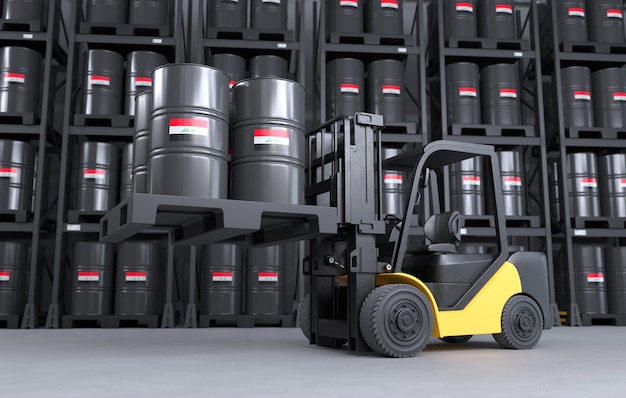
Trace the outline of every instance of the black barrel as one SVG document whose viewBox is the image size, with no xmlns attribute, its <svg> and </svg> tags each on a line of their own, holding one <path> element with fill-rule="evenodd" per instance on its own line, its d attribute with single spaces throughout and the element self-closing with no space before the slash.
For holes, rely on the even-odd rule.
<svg viewBox="0 0 626 398">
<path fill-rule="evenodd" d="M 86 0 L 86 21 L 91 23 L 116 24 L 126 23 L 128 18 L 128 10 L 129 0 Z"/>
<path fill-rule="evenodd" d="M 87 51 L 84 55 L 84 71 L 83 88 L 84 92 L 83 105 L 83 113 L 90 115 L 111 115 L 122 114 L 123 104 L 124 72 L 124 58 L 119 54 L 110 50 L 98 49 L 93 49 Z"/>
<path fill-rule="evenodd" d="M 108 315 L 112 313 L 115 275 L 114 259 L 114 246 L 107 244 L 95 242 L 78 242 L 74 246 L 71 268 L 70 297 L 69 315 Z"/>
<path fill-rule="evenodd" d="M 403 34 L 403 0 L 368 0 L 365 19 L 366 32 L 382 35 L 399 35 Z"/>
<path fill-rule="evenodd" d="M 520 152 L 516 151 L 498 151 L 497 154 L 501 171 L 502 185 L 502 195 L 504 206 L 504 214 L 507 216 L 521 216 L 525 215 L 525 208 L 526 188 L 523 180 L 524 168 L 523 159 Z"/>
<path fill-rule="evenodd" d="M 330 33 L 360 33 L 364 32 L 364 0 L 326 0 L 326 10 L 327 32 Z"/>
<path fill-rule="evenodd" d="M 130 0 L 128 23 L 135 25 L 168 25 L 170 12 L 170 0 Z"/>
<path fill-rule="evenodd" d="M 364 65 L 361 60 L 353 58 L 338 58 L 327 62 L 326 96 L 327 112 L 328 119 L 343 115 L 352 116 L 357 112 L 361 112 L 365 111 Z"/>
<path fill-rule="evenodd" d="M 29 255 L 29 246 L 23 243 L 13 242 L 0 242 L 0 315 L 23 315 L 24 313 L 27 296 Z"/>
<path fill-rule="evenodd" d="M 367 71 L 366 110 L 369 112 L 383 115 L 385 122 L 400 122 L 405 121 L 404 68 L 402 61 L 390 59 L 384 59 L 371 62 L 368 64 Z"/>
<path fill-rule="evenodd" d="M 209 198 L 226 198 L 228 185 L 229 100 L 229 77 L 222 71 L 205 65 L 187 64 L 171 64 L 157 68 L 153 74 L 152 113 L 150 123 L 150 152 L 148 156 L 148 166 L 149 174 L 148 193 Z"/>
<path fill-rule="evenodd" d="M 0 139 L 0 210 L 25 210 L 31 213 L 33 200 L 33 186 L 35 166 L 36 147 L 28 143 L 19 141 Z"/>
<path fill-rule="evenodd" d="M 598 184 L 597 161 L 595 153 L 573 153 L 567 155 L 568 169 L 568 189 L 571 212 L 571 216 L 576 217 L 596 217 L 600 216 L 600 205 Z"/>
<path fill-rule="evenodd" d="M 618 67 L 610 67 L 612 68 L 601 69 L 592 73 L 593 100 L 594 116 L 596 127 L 601 127 L 622 128 L 626 126 L 626 83 L 624 73 L 622 69 Z"/>
<path fill-rule="evenodd" d="M 607 248 L 604 251 L 606 285 L 608 302 L 608 312 L 611 314 L 626 314 L 626 246 Z"/>
<path fill-rule="evenodd" d="M 603 155 L 598 158 L 599 180 L 601 208 L 601 212 L 603 216 L 612 217 L 626 217 L 626 154 L 622 153 Z"/>
<path fill-rule="evenodd" d="M 211 55 L 207 57 L 208 61 L 208 65 L 212 66 L 221 70 L 229 76 L 230 80 L 229 86 L 231 87 L 239 81 L 245 79 L 246 75 L 246 59 L 238 55 L 225 53 L 221 53 L 219 54 Z"/>
<path fill-rule="evenodd" d="M 517 125 L 521 124 L 521 112 L 520 87 L 518 71 L 516 64 L 492 64 L 481 69 L 481 82 L 482 120 L 484 124 L 503 125 Z"/>
<path fill-rule="evenodd" d="M 288 9 L 288 0 L 251 0 L 250 23 L 250 27 L 254 29 L 271 31 L 287 29 Z"/>
<path fill-rule="evenodd" d="M 40 21 L 44 22 L 44 7 L 46 2 L 43 0 L 4 0 L 2 8 L 2 19 L 13 21 Z"/>
<path fill-rule="evenodd" d="M 233 199 L 260 201 L 277 203 L 304 204 L 304 165 L 305 153 L 304 134 L 305 112 L 305 91 L 303 86 L 296 82 L 284 79 L 264 78 L 242 80 L 233 87 L 232 161 L 231 166 L 231 194 Z"/>
<path fill-rule="evenodd" d="M 450 182 L 451 190 L 450 195 L 451 209 L 459 211 L 463 215 L 482 215 L 485 213 L 484 194 L 485 190 L 484 185 L 483 165 L 480 157 L 474 157 L 461 162 L 455 163 L 450 166 Z"/>
<path fill-rule="evenodd" d="M 152 71 L 156 68 L 167 63 L 167 59 L 162 55 L 158 53 L 150 51 L 133 51 L 127 57 L 126 82 L 126 114 L 131 115 L 135 115 L 135 98 L 138 93 L 145 91 L 150 91 L 152 87 Z"/>
<path fill-rule="evenodd" d="M 480 92 L 479 81 L 480 77 L 478 65 L 468 62 L 459 62 L 446 65 L 447 118 L 448 124 L 478 124 L 481 122 L 480 113 Z"/>
<path fill-rule="evenodd" d="M 561 69 L 563 108 L 564 123 L 566 127 L 594 127 L 594 114 L 592 98 L 592 91 L 591 72 L 588 67 L 580 66 L 569 66 Z"/>
<path fill-rule="evenodd" d="M 142 242 L 124 242 L 118 245 L 115 284 L 115 297 L 114 314 L 119 315 L 157 315 L 162 313 L 164 300 L 164 269 L 162 261 L 163 251 L 157 244 Z"/>
<path fill-rule="evenodd" d="M 478 20 L 479 36 L 494 39 L 514 39 L 517 37 L 516 33 L 514 13 L 515 9 L 514 0 L 479 0 Z"/>
<path fill-rule="evenodd" d="M 118 203 L 120 170 L 119 161 L 119 149 L 113 144 L 102 142 L 87 141 L 81 144 L 78 150 L 78 154 L 73 165 L 72 191 L 74 201 L 73 210 L 90 211 L 106 211 L 111 209 Z"/>
<path fill-rule="evenodd" d="M 0 48 L 0 112 L 12 112 L 19 113 L 34 112 L 39 115 L 39 108 L 42 90 L 43 58 L 41 54 L 34 50 L 23 47 L 11 46 Z"/>
<path fill-rule="evenodd" d="M 246 297 L 245 312 L 248 314 L 270 315 L 283 314 L 285 311 L 285 295 L 286 279 L 285 275 L 286 265 L 286 249 L 284 245 L 264 248 L 249 248 L 247 252 L 246 271 Z"/>
<path fill-rule="evenodd" d="M 216 314 L 225 315 L 237 315 L 242 313 L 243 281 L 244 248 L 240 245 L 228 243 L 218 243 L 204 246 L 202 251 L 199 288 L 200 292 L 200 305 L 199 310 L 202 315 Z"/>
<path fill-rule="evenodd" d="M 128 143 L 123 146 L 122 151 L 121 171 L 120 176 L 120 201 L 124 200 L 124 199 L 132 194 L 133 190 L 132 176 L 133 172 L 133 143 Z"/>
<path fill-rule="evenodd" d="M 590 42 L 613 43 L 624 43 L 623 4 L 622 0 L 587 0 L 587 6 L 586 10 L 588 15 L 588 37 Z"/>
<path fill-rule="evenodd" d="M 248 0 L 209 0 L 207 6 L 207 27 L 212 28 L 245 29 L 247 25 L 247 6 Z"/>
<path fill-rule="evenodd" d="M 133 138 L 133 158 L 132 185 L 134 193 L 146 193 L 148 180 L 148 156 L 150 144 L 149 143 L 149 122 L 151 110 L 151 92 L 147 91 L 141 93 L 136 96 L 135 134 Z"/>
<path fill-rule="evenodd" d="M 476 15 L 477 11 L 477 0 L 443 0 L 444 14 L 444 20 L 445 38 L 455 38 L 466 39 L 475 38 L 477 35 L 477 19 Z"/>
<path fill-rule="evenodd" d="M 286 59 L 280 56 L 274 55 L 261 55 L 250 58 L 250 77 L 253 78 L 269 77 L 280 78 L 288 78 L 288 63 Z"/>
<path fill-rule="evenodd" d="M 588 38 L 585 0 L 560 0 L 553 3 L 553 4 L 557 4 L 557 18 L 559 37 L 559 43 L 566 42 L 586 42 Z"/>
<path fill-rule="evenodd" d="M 383 170 L 383 190 L 382 213 L 384 215 L 394 215 L 400 217 L 404 214 L 406 197 L 406 187 L 409 183 L 407 173 L 394 170 Z M 402 148 L 384 147 L 382 150 L 382 155 L 384 159 L 387 159 L 398 155 L 402 153 Z"/>
<path fill-rule="evenodd" d="M 603 314 L 607 313 L 607 303 L 606 280 L 604 270 L 604 254 L 601 246 L 577 244 L 572 247 L 573 253 L 573 263 L 574 275 L 575 295 L 577 303 L 582 314 Z"/>
</svg>

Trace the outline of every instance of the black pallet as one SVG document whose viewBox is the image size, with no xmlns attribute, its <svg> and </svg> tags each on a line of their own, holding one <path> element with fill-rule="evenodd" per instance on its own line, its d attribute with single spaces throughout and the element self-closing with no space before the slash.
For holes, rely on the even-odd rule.
<svg viewBox="0 0 626 398">
<path fill-rule="evenodd" d="M 34 125 L 39 122 L 38 118 L 34 112 L 0 112 L 0 124 L 30 125 Z"/>
<path fill-rule="evenodd" d="M 75 328 L 88 327 L 111 328 L 134 327 L 157 328 L 159 327 L 159 316 L 157 315 L 129 316 L 115 315 L 104 315 L 100 316 L 96 315 L 84 315 L 80 316 L 76 315 L 62 315 L 61 328 Z"/>
<path fill-rule="evenodd" d="M 612 43 L 586 42 L 563 42 L 558 46 L 562 52 L 590 53 L 605 54 L 626 54 L 626 44 Z"/>
<path fill-rule="evenodd" d="M 31 32 L 43 32 L 43 25 L 41 20 L 14 20 L 0 19 L 0 31 L 8 31 Z"/>
<path fill-rule="evenodd" d="M 515 137 L 536 137 L 535 127 L 528 125 L 494 125 L 478 124 L 474 125 L 460 124 L 452 124 L 449 128 L 449 134 L 455 136 L 482 136 Z"/>
<path fill-rule="evenodd" d="M 91 223 L 99 223 L 101 218 L 108 212 L 104 211 L 96 211 L 74 210 L 68 210 L 68 224 Z"/>
<path fill-rule="evenodd" d="M 0 211 L 0 222 L 24 223 L 32 221 L 31 218 L 31 214 L 30 210 L 23 210 L 25 209 L 17 210 L 10 210 L 4 209 Z"/>
<path fill-rule="evenodd" d="M 571 224 L 572 228 L 579 229 L 626 229 L 626 217 L 571 217 Z"/>
<path fill-rule="evenodd" d="M 490 215 L 481 215 L 483 216 L 475 215 L 461 215 L 461 225 L 465 228 L 495 228 L 495 220 L 494 216 Z"/>
<path fill-rule="evenodd" d="M 536 228 L 540 227 L 540 216 L 506 216 L 505 220 L 507 228 Z"/>
<path fill-rule="evenodd" d="M 585 138 L 598 139 L 596 138 L 605 139 L 626 139 L 626 128 L 615 128 L 593 127 L 568 127 L 565 131 L 567 138 Z"/>
<path fill-rule="evenodd" d="M 210 39 L 242 40 L 267 41 L 294 42 L 294 32 L 291 30 L 271 30 L 249 29 L 219 28 L 207 28 L 206 37 Z"/>
<path fill-rule="evenodd" d="M 293 315 L 288 314 L 286 315 L 200 315 L 198 322 L 198 327 L 202 328 L 217 327 L 226 327 L 249 328 L 266 326 L 273 327 L 294 327 L 295 323 Z"/>
<path fill-rule="evenodd" d="M 21 316 L 17 315 L 0 315 L 0 330 L 1 328 L 8 329 L 19 329 L 20 327 L 21 320 Z"/>
<path fill-rule="evenodd" d="M 416 134 L 416 124 L 411 122 L 387 122 L 382 129 L 383 134 L 387 133 L 396 134 Z"/>
<path fill-rule="evenodd" d="M 582 322 L 583 326 L 602 325 L 622 326 L 626 326 L 626 314 L 582 314 Z"/>
<path fill-rule="evenodd" d="M 81 22 L 78 33 L 85 34 L 115 35 L 124 36 L 138 36 L 161 37 L 170 37 L 171 33 L 169 25 L 146 25 L 124 24 L 96 23 Z"/>
<path fill-rule="evenodd" d="M 328 35 L 328 42 L 335 44 L 357 44 L 380 45 L 409 46 L 413 46 L 413 37 L 410 35 L 383 35 L 371 33 L 346 33 L 330 32 Z"/>
<path fill-rule="evenodd" d="M 105 127 L 134 127 L 134 116 L 126 115 L 96 115 L 76 114 L 74 118 L 74 126 Z"/>
<path fill-rule="evenodd" d="M 526 39 L 508 39 L 476 38 L 459 38 L 451 37 L 446 40 L 446 47 L 451 48 L 472 48 L 481 49 L 504 50 L 515 50 L 524 51 L 530 49 L 530 42 Z"/>
</svg>

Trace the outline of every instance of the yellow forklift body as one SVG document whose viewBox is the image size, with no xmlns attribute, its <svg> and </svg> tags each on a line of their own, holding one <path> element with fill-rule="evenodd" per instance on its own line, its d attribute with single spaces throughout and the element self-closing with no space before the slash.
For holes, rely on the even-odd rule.
<svg viewBox="0 0 626 398">
<path fill-rule="evenodd" d="M 504 306 L 508 299 L 517 294 L 522 293 L 522 287 L 519 275 L 515 266 L 507 261 L 502 266 L 468 304 L 463 310 L 446 310 L 440 311 L 433 295 L 426 284 L 412 275 L 404 273 L 398 273 L 378 274 L 376 278 L 377 286 L 389 284 L 406 284 L 414 286 L 426 296 L 431 305 L 434 318 L 433 337 L 438 337 L 501 333 L 501 316 Z"/>
</svg>

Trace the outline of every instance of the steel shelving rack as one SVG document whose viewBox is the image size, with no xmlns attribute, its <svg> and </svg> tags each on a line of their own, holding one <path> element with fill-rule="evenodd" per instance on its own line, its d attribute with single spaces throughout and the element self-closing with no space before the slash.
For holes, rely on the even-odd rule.
<svg viewBox="0 0 626 398">
<path fill-rule="evenodd" d="M 242 56 L 247 61 L 252 57 L 259 55 L 279 55 L 288 61 L 288 72 L 291 78 L 305 86 L 306 65 L 304 61 L 302 37 L 304 25 L 307 17 L 306 6 L 302 0 L 288 0 L 288 29 L 280 30 L 239 29 L 217 28 L 205 29 L 208 2 L 201 0 L 190 0 L 190 16 L 188 26 L 189 62 L 207 64 L 206 55 L 226 53 Z M 260 325 L 270 325 L 288 327 L 295 325 L 295 315 L 292 309 L 296 277 L 294 269 L 288 270 L 286 275 L 288 288 L 285 294 L 286 314 L 268 315 L 251 315 L 247 314 L 231 315 L 199 315 L 197 306 L 199 289 L 198 282 L 199 270 L 198 266 L 200 250 L 200 246 L 184 244 L 188 247 L 189 280 L 187 284 L 184 326 L 188 328 L 218 326 L 223 325 L 249 327 Z M 293 256 L 300 256 L 299 251 L 288 248 L 288 253 L 293 252 Z"/>
<path fill-rule="evenodd" d="M 411 0 L 403 2 L 405 16 L 411 17 L 409 22 L 404 22 L 403 35 L 382 35 L 370 33 L 355 34 L 351 33 L 330 32 L 327 26 L 326 7 L 327 0 L 320 0 L 316 12 L 317 20 L 315 57 L 316 73 L 316 90 L 319 100 L 319 122 L 323 123 L 330 117 L 327 113 L 327 96 L 325 83 L 327 78 L 326 62 L 336 57 L 350 56 L 365 61 L 388 58 L 404 61 L 405 69 L 405 83 L 407 118 L 401 122 L 386 122 L 383 137 L 383 143 L 402 145 L 425 145 L 428 129 L 428 113 L 426 95 L 426 61 L 425 57 L 427 20 L 424 11 L 424 0 Z M 408 112 L 409 106 L 415 107 L 413 116 Z"/>
<path fill-rule="evenodd" d="M 586 42 L 582 43 L 565 41 L 560 38 L 558 20 L 555 10 L 557 4 L 555 0 L 550 0 L 548 4 L 547 22 L 543 26 L 543 36 L 547 38 L 546 65 L 545 73 L 549 76 L 552 72 L 553 97 L 554 118 L 553 130 L 548 132 L 548 151 L 558 156 L 558 190 L 560 218 L 554 213 L 552 223 L 555 227 L 553 238 L 555 247 L 559 247 L 553 255 L 560 260 L 565 280 L 565 302 L 560 314 L 566 324 L 572 326 L 591 325 L 594 321 L 626 324 L 626 316 L 618 314 L 582 314 L 576 299 L 573 259 L 573 248 L 575 244 L 585 243 L 603 246 L 623 246 L 626 236 L 626 218 L 612 218 L 609 223 L 609 217 L 574 217 L 568 198 L 568 185 L 567 154 L 584 150 L 600 154 L 626 151 L 626 129 L 594 127 L 586 128 L 566 126 L 564 118 L 561 68 L 568 66 L 586 66 L 593 70 L 609 67 L 626 65 L 626 44 L 614 44 Z"/>
<path fill-rule="evenodd" d="M 431 97 L 439 99 L 439 103 L 432 106 L 431 117 L 431 125 L 440 127 L 431 131 L 427 141 L 439 139 L 492 145 L 499 149 L 520 151 L 525 164 L 534 164 L 522 171 L 526 189 L 526 215 L 517 217 L 506 216 L 507 234 L 514 244 L 545 252 L 548 258 L 550 283 L 553 287 L 554 276 L 553 272 L 551 231 L 549 207 L 544 205 L 549 202 L 549 187 L 547 175 L 547 146 L 544 123 L 541 55 L 539 29 L 539 10 L 537 2 L 529 2 L 521 12 L 519 4 L 514 15 L 517 27 L 517 37 L 509 40 L 485 38 L 481 37 L 469 38 L 446 37 L 444 11 L 442 2 L 431 2 L 429 12 L 433 23 L 430 27 L 427 55 L 431 67 L 430 74 L 435 77 L 429 86 Z M 498 63 L 517 64 L 520 74 L 520 96 L 522 100 L 522 118 L 524 125 L 492 125 L 482 124 L 470 125 L 449 123 L 447 114 L 446 65 L 455 62 L 472 62 L 480 67 Z M 465 227 L 461 229 L 464 243 L 477 244 L 488 242 L 488 238 L 496 237 L 490 216 L 463 216 Z M 449 210 L 449 175 L 445 175 L 443 183 L 443 202 Z M 560 324 L 553 290 L 551 297 L 553 325 Z"/>
<path fill-rule="evenodd" d="M 63 319 L 63 326 L 71 326 L 76 322 L 94 323 L 103 326 L 107 322 L 117 322 L 125 319 L 106 319 L 107 316 L 81 317 L 64 316 L 64 287 L 66 280 L 66 271 L 69 261 L 68 248 L 72 242 L 84 240 L 97 241 L 99 229 L 99 219 L 107 212 L 82 212 L 69 210 L 69 186 L 72 155 L 76 148 L 76 144 L 88 140 L 95 140 L 119 144 L 131 142 L 134 134 L 134 117 L 126 115 L 87 116 L 77 113 L 80 86 L 81 54 L 88 49 L 108 49 L 124 55 L 132 51 L 141 50 L 151 50 L 165 55 L 169 62 L 185 62 L 185 39 L 183 23 L 183 0 L 173 0 L 169 3 L 172 12 L 170 25 L 140 26 L 125 24 L 92 24 L 85 20 L 81 0 L 72 0 L 69 20 L 67 76 L 63 117 L 63 138 L 61 152 L 60 174 L 56 229 L 52 293 L 45 327 L 50 328 L 59 328 Z M 173 298 L 174 256 L 170 241 L 163 238 L 163 234 L 140 236 L 138 240 L 156 240 L 168 242 L 168 256 L 165 304 L 161 323 L 161 327 L 174 327 Z M 152 319 L 142 319 L 127 320 L 154 324 Z"/>
<path fill-rule="evenodd" d="M 60 144 L 60 134 L 54 130 L 53 119 L 54 101 L 60 79 L 58 74 L 62 71 L 66 55 L 60 44 L 60 23 L 61 5 L 59 0 L 50 0 L 45 14 L 48 19 L 40 21 L 1 21 L 3 31 L 0 31 L 0 45 L 23 46 L 39 52 L 43 57 L 41 106 L 37 114 L 7 113 L 0 114 L 0 134 L 1 138 L 29 141 L 37 146 L 38 159 L 36 169 L 36 177 L 34 203 L 32 210 L 32 217 L 28 216 L 25 220 L 14 212 L 3 212 L 0 224 L 0 235 L 3 239 L 24 242 L 30 244 L 30 256 L 26 304 L 23 315 L 7 316 L 0 316 L 0 326 L 11 328 L 35 328 L 39 322 L 41 298 L 41 287 L 49 265 L 45 255 L 44 241 L 51 240 L 53 222 L 49 214 L 51 210 L 49 206 L 54 206 L 54 191 L 48 192 L 48 181 L 52 159 Z"/>
</svg>

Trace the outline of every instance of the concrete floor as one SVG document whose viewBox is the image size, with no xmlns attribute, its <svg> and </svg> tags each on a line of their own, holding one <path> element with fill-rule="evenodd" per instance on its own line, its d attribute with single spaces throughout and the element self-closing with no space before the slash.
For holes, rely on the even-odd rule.
<svg viewBox="0 0 626 398">
<path fill-rule="evenodd" d="M 224 328 L 198 329 L 104 329 L 41 330 L 0 330 L 0 398 L 35 397 L 125 397 L 238 397 L 282 397 L 349 398 L 380 397 L 626 397 L 626 328 L 604 326 L 579 328 L 561 327 L 546 331 L 535 350 L 515 351 L 500 349 L 490 336 L 478 336 L 463 345 L 450 345 L 434 339 L 418 357 L 407 359 L 390 359 L 370 354 L 352 354 L 345 351 L 308 346 L 299 329 L 264 328 L 248 329 Z"/>
</svg>

